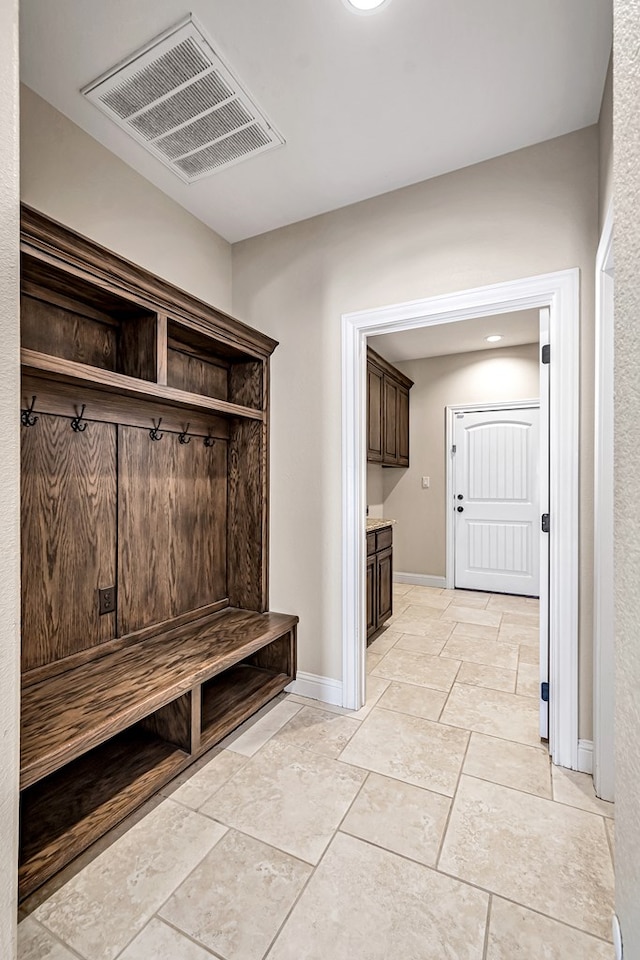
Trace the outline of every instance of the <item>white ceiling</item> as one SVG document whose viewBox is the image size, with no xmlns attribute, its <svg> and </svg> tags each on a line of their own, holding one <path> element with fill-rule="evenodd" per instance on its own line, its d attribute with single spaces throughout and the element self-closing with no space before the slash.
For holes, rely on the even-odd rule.
<svg viewBox="0 0 640 960">
<path fill-rule="evenodd" d="M 611 43 L 611 0 L 395 0 L 370 16 L 353 15 L 341 0 L 175 0 L 26 0 L 21 5 L 21 71 L 25 83 L 193 214 L 232 242 L 551 138 L 597 122 Z M 185 185 L 81 96 L 78 90 L 190 13 L 194 14 L 217 49 L 287 141 L 284 147 L 255 157 L 192 185 Z"/>
<path fill-rule="evenodd" d="M 418 329 L 367 338 L 368 344 L 382 356 L 391 362 L 395 362 L 507 347 L 537 342 L 539 338 L 539 311 L 534 309 L 486 317 L 440 324 Z M 497 343 L 489 343 L 483 338 L 495 334 L 503 335 L 503 339 Z"/>
</svg>

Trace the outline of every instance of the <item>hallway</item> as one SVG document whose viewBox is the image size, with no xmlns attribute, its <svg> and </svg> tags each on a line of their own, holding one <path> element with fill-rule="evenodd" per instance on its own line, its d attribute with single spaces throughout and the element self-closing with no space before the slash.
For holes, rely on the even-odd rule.
<svg viewBox="0 0 640 960">
<path fill-rule="evenodd" d="M 263 960 L 420 960 L 611 959 L 613 806 L 595 798 L 591 777 L 552 767 L 538 737 L 537 600 L 396 584 L 394 618 L 368 649 L 368 704 L 355 714 L 293 695 L 282 695 L 170 786 L 107 845 L 62 885 L 33 897 L 20 928 L 20 960 Z"/>
</svg>

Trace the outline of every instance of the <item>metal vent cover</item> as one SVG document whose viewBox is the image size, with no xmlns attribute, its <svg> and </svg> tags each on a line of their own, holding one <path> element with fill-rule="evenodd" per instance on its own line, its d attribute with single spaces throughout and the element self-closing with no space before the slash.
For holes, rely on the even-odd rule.
<svg viewBox="0 0 640 960">
<path fill-rule="evenodd" d="M 185 182 L 191 183 L 285 142 L 215 51 L 201 29 L 191 16 L 82 89 L 84 96 Z"/>
</svg>

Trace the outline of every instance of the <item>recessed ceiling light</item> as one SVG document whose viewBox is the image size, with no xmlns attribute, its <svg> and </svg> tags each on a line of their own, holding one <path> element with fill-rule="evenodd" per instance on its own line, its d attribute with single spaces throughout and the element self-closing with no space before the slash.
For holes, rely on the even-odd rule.
<svg viewBox="0 0 640 960">
<path fill-rule="evenodd" d="M 383 6 L 387 4 L 391 0 L 344 0 L 345 5 L 354 12 L 361 13 L 372 13 L 378 10 Z"/>
<path fill-rule="evenodd" d="M 497 342 L 504 338 L 501 336 L 503 335 L 499 335 L 495 334 L 497 335 L 492 335 L 485 337 L 485 341 L 492 343 Z"/>
</svg>

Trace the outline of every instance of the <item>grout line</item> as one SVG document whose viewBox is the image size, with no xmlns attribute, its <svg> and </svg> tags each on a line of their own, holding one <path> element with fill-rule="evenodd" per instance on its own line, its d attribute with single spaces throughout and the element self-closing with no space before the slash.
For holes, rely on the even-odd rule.
<svg viewBox="0 0 640 960">
<path fill-rule="evenodd" d="M 171 921 L 165 918 L 154 915 L 155 919 L 177 932 L 180 936 L 189 941 L 203 950 L 209 955 L 217 960 L 225 960 L 220 954 L 216 953 L 209 947 L 182 929 L 178 927 Z"/>
<path fill-rule="evenodd" d="M 434 869 L 438 871 L 438 866 L 443 849 L 451 818 L 452 813 L 461 779 L 464 766 L 467 756 L 471 740 L 471 731 L 469 734 L 458 773 L 455 786 L 444 827 L 440 840 L 434 865 Z"/>
<path fill-rule="evenodd" d="M 32 915 L 28 915 L 30 917 L 24 918 L 29 920 L 46 933 L 53 941 L 62 946 L 71 954 L 79 960 L 87 960 L 82 954 L 69 944 L 63 940 L 42 921 L 39 920 Z"/>
<path fill-rule="evenodd" d="M 491 918 L 493 899 L 493 895 L 490 893 L 487 909 L 484 944 L 483 955 L 483 960 L 487 960 L 487 955 L 489 942 L 489 938 Z"/>
</svg>

